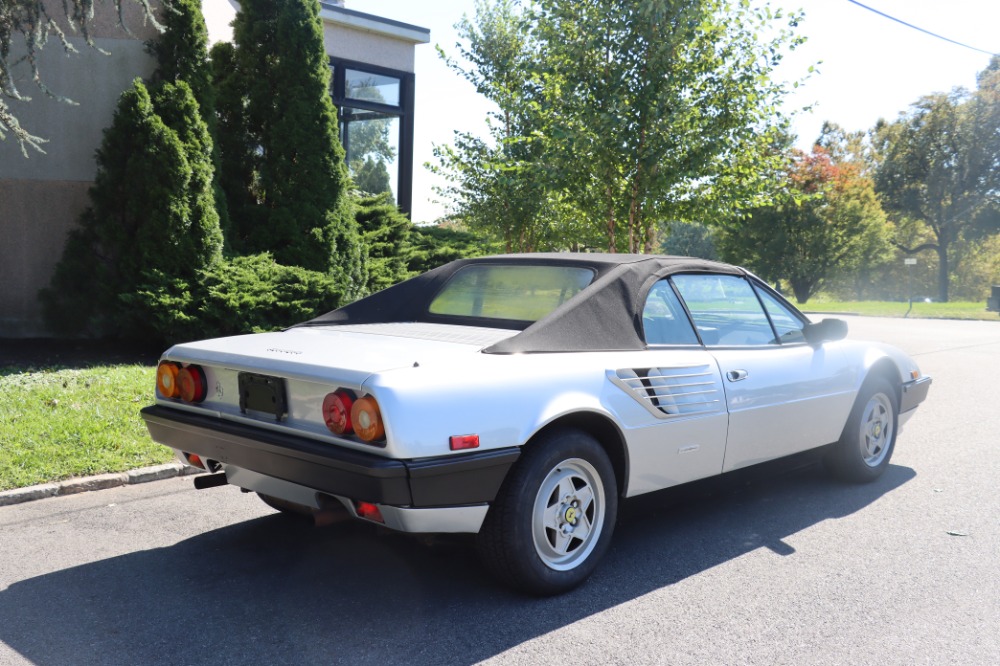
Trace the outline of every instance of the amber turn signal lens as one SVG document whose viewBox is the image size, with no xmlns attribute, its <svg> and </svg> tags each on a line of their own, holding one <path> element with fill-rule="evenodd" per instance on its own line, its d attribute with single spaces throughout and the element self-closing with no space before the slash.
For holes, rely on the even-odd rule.
<svg viewBox="0 0 1000 666">
<path fill-rule="evenodd" d="M 181 369 L 177 375 L 177 383 L 181 399 L 190 403 L 200 403 L 206 398 L 206 380 L 204 372 L 199 366 L 191 365 Z"/>
<path fill-rule="evenodd" d="M 180 368 L 176 363 L 170 362 L 161 362 L 157 369 L 157 377 L 156 379 L 157 389 L 162 396 L 168 398 L 174 398 L 179 397 L 180 393 L 177 378 Z"/>
<path fill-rule="evenodd" d="M 355 401 L 351 409 L 351 419 L 355 434 L 364 441 L 371 442 L 383 438 L 385 434 L 384 427 L 377 402 L 370 396 L 365 396 Z"/>
<path fill-rule="evenodd" d="M 355 396 L 352 392 L 342 389 L 327 395 L 324 399 L 322 407 L 323 418 L 328 428 L 335 434 L 340 435 L 353 432 L 351 414 Z"/>
</svg>

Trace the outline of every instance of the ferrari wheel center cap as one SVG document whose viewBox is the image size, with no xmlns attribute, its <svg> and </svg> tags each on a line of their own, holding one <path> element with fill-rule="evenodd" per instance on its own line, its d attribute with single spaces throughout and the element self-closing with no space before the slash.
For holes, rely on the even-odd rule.
<svg viewBox="0 0 1000 666">
<path fill-rule="evenodd" d="M 564 520 L 571 525 L 575 525 L 577 521 L 578 515 L 578 511 L 576 507 L 568 506 L 564 514 Z"/>
</svg>

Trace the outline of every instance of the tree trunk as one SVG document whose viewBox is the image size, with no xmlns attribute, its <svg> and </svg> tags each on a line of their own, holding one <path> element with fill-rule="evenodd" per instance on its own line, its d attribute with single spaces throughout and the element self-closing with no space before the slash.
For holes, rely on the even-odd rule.
<svg viewBox="0 0 1000 666">
<path fill-rule="evenodd" d="M 799 304 L 803 304 L 807 302 L 811 294 L 813 287 L 811 281 L 793 278 L 789 280 L 798 305 Z"/>
<path fill-rule="evenodd" d="M 644 253 L 649 254 L 654 253 L 656 249 L 657 229 L 655 225 L 651 223 L 646 229 L 644 249 Z"/>
<path fill-rule="evenodd" d="M 948 243 L 943 239 L 939 239 L 937 250 L 939 260 L 938 281 L 938 286 L 939 292 L 938 296 L 939 302 L 948 302 L 949 298 L 949 274 L 948 251 Z"/>
<path fill-rule="evenodd" d="M 614 204 L 613 195 L 610 185 L 606 187 L 606 193 L 608 201 L 606 224 L 608 239 L 608 253 L 616 253 L 616 236 L 615 231 L 616 223 L 614 211 Z"/>
</svg>

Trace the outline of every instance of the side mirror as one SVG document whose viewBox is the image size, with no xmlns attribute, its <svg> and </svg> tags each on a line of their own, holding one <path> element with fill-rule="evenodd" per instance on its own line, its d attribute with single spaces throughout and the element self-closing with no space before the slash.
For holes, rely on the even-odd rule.
<svg viewBox="0 0 1000 666">
<path fill-rule="evenodd" d="M 843 339 L 847 336 L 848 330 L 847 324 L 844 320 L 828 318 L 819 322 L 806 324 L 802 331 L 805 339 L 811 346 L 817 347 L 828 341 L 835 341 Z"/>
</svg>

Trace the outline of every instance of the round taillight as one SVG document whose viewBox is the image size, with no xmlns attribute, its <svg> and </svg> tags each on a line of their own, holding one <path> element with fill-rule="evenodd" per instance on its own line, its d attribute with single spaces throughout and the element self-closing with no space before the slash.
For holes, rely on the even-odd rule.
<svg viewBox="0 0 1000 666">
<path fill-rule="evenodd" d="M 179 389 L 179 394 L 182 400 L 191 403 L 198 403 L 203 401 L 206 396 L 206 380 L 204 372 L 201 367 L 194 365 L 190 365 L 183 368 L 178 372 L 176 381 Z"/>
<path fill-rule="evenodd" d="M 355 434 L 364 441 L 371 442 L 383 438 L 385 432 L 378 405 L 374 398 L 370 396 L 365 396 L 355 401 L 351 410 L 351 419 Z"/>
<path fill-rule="evenodd" d="M 352 392 L 342 389 L 327 395 L 324 399 L 322 407 L 322 415 L 327 426 L 334 434 L 341 435 L 353 432 L 351 413 L 355 398 Z"/>
<path fill-rule="evenodd" d="M 160 363 L 157 369 L 157 375 L 156 379 L 157 389 L 161 395 L 167 398 L 174 398 L 179 397 L 180 393 L 177 378 L 180 368 L 176 363 L 164 361 Z"/>
</svg>

